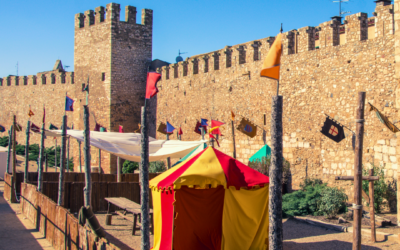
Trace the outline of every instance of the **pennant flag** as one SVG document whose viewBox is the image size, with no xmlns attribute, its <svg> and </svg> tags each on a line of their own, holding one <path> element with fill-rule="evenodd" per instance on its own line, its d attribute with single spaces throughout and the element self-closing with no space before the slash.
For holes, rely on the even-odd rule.
<svg viewBox="0 0 400 250">
<path fill-rule="evenodd" d="M 45 123 L 45 107 L 42 108 L 44 108 L 43 113 L 43 123 Z"/>
<path fill-rule="evenodd" d="M 328 117 L 326 117 L 326 120 L 320 132 L 329 138 L 333 140 L 338 143 L 339 142 L 345 138 L 345 134 L 344 131 L 343 126 L 342 126 L 333 120 L 332 120 Z"/>
<path fill-rule="evenodd" d="M 180 126 L 178 133 L 178 135 L 182 135 L 183 133 L 181 128 Z"/>
<path fill-rule="evenodd" d="M 231 111 L 231 118 L 233 122 L 235 119 L 235 113 L 234 115 L 233 111 Z"/>
<path fill-rule="evenodd" d="M 201 126 L 205 127 L 208 126 L 208 122 L 207 124 L 208 120 L 206 119 L 201 118 Z"/>
<path fill-rule="evenodd" d="M 257 126 L 256 126 L 249 121 L 248 119 L 242 118 L 242 119 L 238 127 L 237 128 L 239 131 L 247 135 L 252 138 L 256 136 L 257 132 Z"/>
<path fill-rule="evenodd" d="M 172 132 L 176 129 L 167 121 L 166 129 L 166 133 L 174 133 Z"/>
<path fill-rule="evenodd" d="M 157 130 L 159 132 L 166 135 L 167 133 L 167 125 L 165 123 L 161 122 Z"/>
<path fill-rule="evenodd" d="M 119 133 L 124 133 L 124 131 L 123 126 L 119 125 Z"/>
<path fill-rule="evenodd" d="M 281 59 L 282 43 L 282 35 L 281 33 L 277 35 L 275 40 L 268 53 L 267 56 L 264 60 L 261 72 L 260 71 L 260 76 L 265 77 L 272 79 L 279 80 L 280 64 Z"/>
<path fill-rule="evenodd" d="M 22 131 L 22 126 L 17 123 L 16 122 L 15 131 L 18 132 Z"/>
<path fill-rule="evenodd" d="M 29 107 L 29 111 L 28 116 L 30 117 L 34 115 L 34 114 L 30 108 Z"/>
<path fill-rule="evenodd" d="M 74 100 L 67 96 L 66 95 L 65 106 L 65 111 L 74 111 L 73 108 L 73 106 Z"/>
<path fill-rule="evenodd" d="M 369 103 L 368 103 L 370 106 L 370 110 L 368 111 L 375 111 L 376 116 L 377 116 L 381 123 L 383 123 L 388 129 L 394 133 L 396 133 L 400 131 L 399 128 L 398 128 L 391 122 L 389 120 L 386 116 L 382 114 L 379 110 Z"/>
<path fill-rule="evenodd" d="M 216 134 L 221 135 L 221 133 L 219 129 L 220 126 L 225 125 L 225 123 L 219 121 L 213 120 L 211 120 L 211 128 L 209 132 L 211 134 Z"/>
<path fill-rule="evenodd" d="M 50 122 L 49 130 L 59 130 L 59 128 L 54 125 L 51 123 Z"/>
<path fill-rule="evenodd" d="M 217 139 L 216 140 L 216 136 L 215 138 L 212 134 L 209 134 L 209 137 L 214 139 L 217 143 L 218 147 L 220 147 L 220 145 Z"/>
<path fill-rule="evenodd" d="M 37 133 L 41 134 L 40 133 L 41 131 L 39 130 L 41 130 L 39 126 L 38 126 L 33 123 L 31 123 L 31 127 L 30 127 L 32 132 Z"/>
<path fill-rule="evenodd" d="M 5 132 L 5 127 L 1 125 L 0 126 L 0 132 Z"/>
<path fill-rule="evenodd" d="M 156 95 L 158 92 L 157 83 L 160 79 L 161 78 L 161 74 L 154 72 L 148 72 L 147 74 L 146 93 L 146 99 L 149 99 Z"/>
<path fill-rule="evenodd" d="M 201 131 L 200 126 L 201 128 L 201 123 L 198 121 L 197 120 L 196 126 L 194 130 L 194 132 L 200 134 L 201 136 Z"/>
<path fill-rule="evenodd" d="M 107 132 L 107 129 L 104 127 L 100 127 L 100 132 Z"/>
<path fill-rule="evenodd" d="M 94 130 L 95 131 L 100 132 L 100 128 L 101 128 L 100 124 L 96 123 Z"/>
<path fill-rule="evenodd" d="M 134 131 L 135 133 L 140 132 L 141 125 L 142 124 L 138 123 L 138 129 Z"/>
</svg>

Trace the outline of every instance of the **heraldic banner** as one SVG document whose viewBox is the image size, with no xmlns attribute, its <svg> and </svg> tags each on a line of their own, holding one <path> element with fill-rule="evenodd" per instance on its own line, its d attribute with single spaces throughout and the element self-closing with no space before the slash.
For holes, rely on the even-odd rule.
<svg viewBox="0 0 400 250">
<path fill-rule="evenodd" d="M 329 138 L 333 140 L 338 143 L 339 142 L 345 138 L 345 134 L 344 131 L 343 126 L 342 126 L 333 120 L 328 117 L 326 117 L 326 120 L 322 129 L 320 132 Z"/>
<path fill-rule="evenodd" d="M 252 138 L 256 136 L 257 134 L 257 127 L 248 120 L 244 118 L 243 117 L 238 127 L 237 128 L 238 130 Z"/>
</svg>

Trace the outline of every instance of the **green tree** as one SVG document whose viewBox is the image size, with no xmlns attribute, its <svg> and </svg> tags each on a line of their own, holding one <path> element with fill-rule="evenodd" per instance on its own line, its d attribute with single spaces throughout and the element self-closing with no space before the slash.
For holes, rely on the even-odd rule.
<svg viewBox="0 0 400 250">
<path fill-rule="evenodd" d="M 167 170 L 165 166 L 165 162 L 161 161 L 157 161 L 153 162 L 150 162 L 149 165 L 149 173 L 158 173 L 163 172 Z"/>
<path fill-rule="evenodd" d="M 135 173 L 133 172 L 139 168 L 139 163 L 127 160 L 125 160 L 123 164 L 122 173 L 126 174 L 129 173 Z"/>
</svg>

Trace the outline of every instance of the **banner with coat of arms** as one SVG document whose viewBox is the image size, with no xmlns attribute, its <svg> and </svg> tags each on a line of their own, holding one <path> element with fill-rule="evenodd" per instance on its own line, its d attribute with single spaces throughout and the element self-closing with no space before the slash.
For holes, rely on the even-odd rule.
<svg viewBox="0 0 400 250">
<path fill-rule="evenodd" d="M 345 135 L 343 126 L 328 117 L 326 117 L 326 119 L 321 131 L 320 132 L 329 138 L 333 140 L 338 143 L 345 138 Z"/>
<path fill-rule="evenodd" d="M 241 132 L 252 138 L 256 136 L 257 134 L 257 126 L 250 122 L 248 119 L 242 118 L 242 119 L 237 129 Z"/>
</svg>

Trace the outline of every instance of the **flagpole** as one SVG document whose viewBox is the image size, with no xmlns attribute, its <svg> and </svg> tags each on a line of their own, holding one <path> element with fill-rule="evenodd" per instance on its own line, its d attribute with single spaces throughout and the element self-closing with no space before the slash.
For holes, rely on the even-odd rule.
<svg viewBox="0 0 400 250">
<path fill-rule="evenodd" d="M 57 140 L 55 137 L 55 172 L 57 172 Z"/>
<path fill-rule="evenodd" d="M 7 164 L 7 173 L 10 174 L 13 172 L 11 170 L 10 172 L 10 167 L 11 163 L 10 165 L 11 158 L 12 144 L 12 140 L 13 136 L 12 133 L 13 129 L 13 125 L 11 125 L 11 127 L 9 131 L 8 132 L 9 136 L 8 145 Z"/>
<path fill-rule="evenodd" d="M 13 124 L 13 140 L 12 149 L 13 147 L 12 154 L 13 158 L 12 159 L 12 180 L 11 199 L 11 203 L 15 203 L 16 201 L 16 191 L 15 193 L 16 185 L 16 127 L 17 129 L 16 120 L 16 115 L 14 115 Z"/>
<path fill-rule="evenodd" d="M 169 156 L 167 159 L 167 166 L 169 170 L 171 167 L 171 161 Z M 168 121 L 166 121 L 167 127 L 166 140 L 168 141 L 169 140 L 168 125 Z"/>
<path fill-rule="evenodd" d="M 60 164 L 60 168 L 58 194 L 58 198 L 57 205 L 62 206 L 64 205 L 64 198 L 65 194 L 64 185 L 65 185 L 64 180 L 65 180 L 64 176 L 65 172 L 66 156 L 66 152 L 67 122 L 67 115 L 64 115 L 63 118 L 62 134 L 61 151 Z"/>
<path fill-rule="evenodd" d="M 29 163 L 29 149 L 30 125 L 30 120 L 27 121 L 26 138 L 25 155 L 25 161 L 24 178 L 24 183 L 28 183 L 28 179 Z"/>
<path fill-rule="evenodd" d="M 149 163 L 149 140 L 148 136 L 147 115 L 146 106 L 147 108 L 147 99 L 145 99 L 144 107 L 141 108 L 141 120 L 142 124 L 141 129 L 141 155 L 140 172 L 139 174 L 141 186 L 140 184 L 141 214 L 142 223 L 141 234 L 141 250 L 150 250 L 150 243 L 149 230 L 150 226 L 149 215 L 149 175 L 148 171 Z"/>
<path fill-rule="evenodd" d="M 44 143 L 45 129 L 45 125 L 43 122 L 41 132 L 41 141 L 39 157 L 38 175 L 38 186 L 37 190 L 40 192 L 42 192 L 43 182 L 43 174 L 42 176 L 43 168 L 44 150 Z"/>
</svg>

